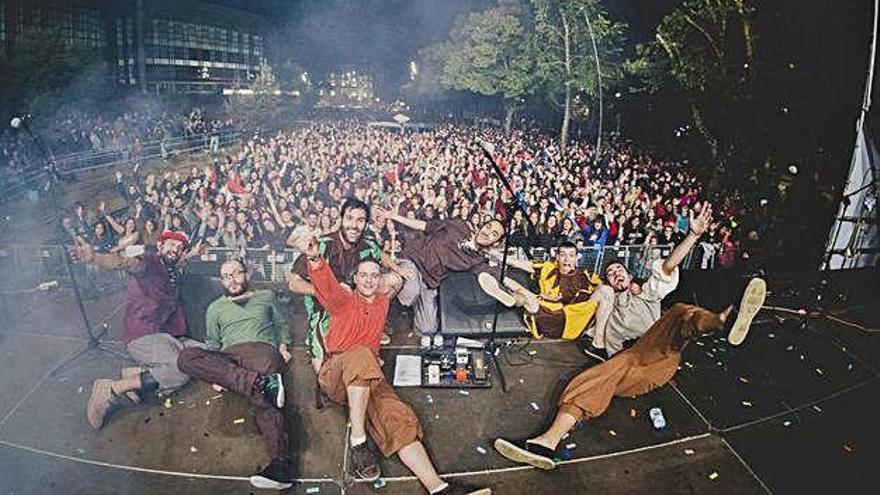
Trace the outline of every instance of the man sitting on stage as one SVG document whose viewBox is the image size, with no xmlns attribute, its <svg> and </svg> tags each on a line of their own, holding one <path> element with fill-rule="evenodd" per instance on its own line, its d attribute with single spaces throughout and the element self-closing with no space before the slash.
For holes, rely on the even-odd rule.
<svg viewBox="0 0 880 495">
<path fill-rule="evenodd" d="M 576 339 L 590 323 L 595 313 L 597 319 L 606 318 L 610 308 L 603 313 L 594 291 L 601 283 L 597 276 L 590 275 L 588 271 L 577 268 L 578 251 L 574 243 L 564 242 L 557 247 L 556 260 L 550 261 L 534 262 L 533 267 L 517 265 L 513 267 L 537 273 L 539 294 L 523 291 L 513 294 L 517 304 L 525 309 L 524 319 L 529 330 L 535 338 L 560 338 L 568 340 Z M 477 277 L 481 286 L 487 285 L 486 292 L 490 291 L 496 285 L 488 273 L 482 273 Z"/>
<path fill-rule="evenodd" d="M 283 317 L 275 305 L 274 294 L 271 290 L 250 290 L 245 266 L 240 260 L 232 259 L 221 264 L 220 275 L 226 294 L 211 303 L 206 312 L 206 349 L 190 348 L 180 351 L 178 359 L 178 367 L 190 376 L 233 391 L 248 398 L 258 408 L 257 424 L 267 444 L 271 459 L 270 465 L 250 477 L 251 484 L 259 488 L 288 489 L 292 484 L 289 440 L 282 411 L 285 395 L 282 374 L 291 357 L 288 346 L 291 340 Z"/>
<path fill-rule="evenodd" d="M 309 272 L 316 298 L 331 315 L 326 344 L 327 354 L 318 375 L 320 386 L 332 401 L 349 406 L 351 456 L 354 475 L 361 479 L 377 480 L 382 474 L 373 453 L 368 446 L 366 436 L 368 431 L 383 455 L 387 457 L 396 453 L 430 494 L 459 495 L 491 495 L 491 489 L 470 487 L 456 482 L 446 483 L 439 477 L 420 439 L 423 435 L 421 424 L 412 409 L 399 398 L 384 377 L 378 355 L 381 335 L 385 324 L 391 296 L 378 292 L 382 276 L 379 264 L 372 260 L 363 260 L 357 265 L 354 277 L 354 292 L 349 292 L 341 287 L 326 261 L 321 259 L 317 241 L 313 239 L 308 245 L 299 247 L 309 261 Z"/>
<path fill-rule="evenodd" d="M 120 379 L 98 379 L 94 381 L 87 409 L 87 418 L 93 428 L 100 429 L 111 409 L 155 397 L 159 393 L 170 393 L 184 386 L 190 378 L 178 369 L 177 359 L 180 349 L 204 346 L 201 342 L 186 337 L 187 326 L 183 309 L 179 301 L 179 282 L 182 275 L 183 256 L 188 240 L 184 233 L 166 230 L 157 237 L 157 253 L 148 252 L 136 257 L 125 257 L 118 253 L 110 254 L 95 253 L 93 246 L 79 246 L 73 249 L 73 256 L 82 262 L 93 263 L 102 269 L 125 270 L 131 275 L 124 302 L 124 340 L 131 357 L 138 363 L 137 367 L 123 368 Z"/>
<path fill-rule="evenodd" d="M 364 231 L 370 220 L 370 210 L 368 205 L 355 198 L 347 198 L 341 209 L 341 227 L 339 231 L 329 236 L 318 239 L 320 255 L 328 262 L 335 276 L 349 287 L 353 282 L 353 275 L 358 262 L 367 259 L 379 261 L 387 268 L 400 271 L 400 267 L 384 253 L 374 239 L 364 236 Z M 317 373 L 324 358 L 326 337 L 329 326 L 329 316 L 314 299 L 314 288 L 309 281 L 307 260 L 301 256 L 293 263 L 292 272 L 288 280 L 288 287 L 294 294 L 302 294 L 307 317 L 306 345 L 312 360 L 313 369 Z M 384 275 L 380 291 L 386 293 L 398 291 L 401 283 L 400 277 L 391 272 Z M 387 343 L 391 339 L 383 332 L 383 343 Z"/>
<path fill-rule="evenodd" d="M 685 255 L 679 251 L 680 244 L 666 261 L 658 260 L 651 279 L 642 286 L 640 292 L 630 286 L 631 279 L 622 275 L 622 265 L 612 264 L 608 271 L 608 284 L 617 291 L 625 291 L 632 296 L 616 301 L 611 318 L 612 322 L 630 330 L 625 334 L 641 336 L 635 344 L 604 362 L 582 372 L 569 382 L 558 402 L 559 409 L 549 429 L 537 436 L 526 440 L 510 441 L 500 438 L 495 441 L 495 448 L 504 456 L 514 461 L 529 464 L 544 469 L 555 468 L 555 450 L 563 437 L 579 420 L 598 417 L 606 410 L 614 396 L 636 396 L 644 394 L 667 383 L 674 375 L 679 365 L 681 353 L 688 343 L 704 334 L 722 329 L 726 323 L 731 322 L 728 340 L 735 345 L 740 344 L 746 336 L 753 317 L 762 306 L 766 292 L 766 284 L 761 278 L 752 279 L 745 288 L 737 306 L 731 305 L 718 314 L 693 305 L 676 304 L 658 319 L 650 320 L 654 301 L 659 314 L 659 302 L 670 283 L 677 282 L 678 274 L 677 266 Z M 711 218 L 711 207 L 705 204 L 698 218 L 691 217 L 691 244 L 703 233 Z M 625 303 L 618 308 L 617 301 Z M 672 268 L 667 264 L 672 260 Z"/>
<path fill-rule="evenodd" d="M 402 268 L 401 275 L 404 279 L 403 286 L 398 295 L 398 300 L 405 306 L 412 306 L 414 311 L 414 324 L 416 332 L 421 335 L 430 335 L 437 333 L 439 325 L 437 301 L 438 288 L 447 275 L 454 271 L 470 271 L 476 274 L 488 273 L 491 277 L 483 277 L 481 286 L 487 293 L 507 306 L 513 306 L 516 300 L 498 284 L 500 270 L 489 262 L 491 248 L 498 245 L 505 237 L 505 226 L 500 220 L 490 220 L 473 232 L 468 223 L 458 218 L 424 221 L 410 218 L 376 208 L 377 212 L 398 223 L 415 230 L 424 232 L 424 236 L 415 240 L 404 247 L 399 264 Z M 504 286 L 514 293 L 523 293 L 527 290 L 509 277 L 504 277 Z"/>
</svg>

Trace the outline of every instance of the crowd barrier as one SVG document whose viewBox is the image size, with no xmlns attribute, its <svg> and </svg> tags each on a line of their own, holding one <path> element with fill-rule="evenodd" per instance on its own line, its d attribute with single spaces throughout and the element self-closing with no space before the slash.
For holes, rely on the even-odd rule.
<svg viewBox="0 0 880 495">
<path fill-rule="evenodd" d="M 220 264 L 231 258 L 243 259 L 253 280 L 283 283 L 299 253 L 294 250 L 274 251 L 266 249 L 255 249 L 235 250 L 224 248 L 209 248 L 207 252 L 199 257 L 196 262 L 204 264 L 198 272 L 216 276 L 219 272 Z M 652 261 L 667 257 L 673 249 L 672 245 L 629 245 L 586 248 L 579 250 L 578 266 L 587 269 L 592 273 L 600 273 L 606 264 L 616 261 L 625 265 L 635 278 L 646 278 L 650 273 Z M 695 269 L 714 269 L 714 263 L 703 264 L 703 249 L 698 245 L 688 253 L 681 265 L 682 270 Z M 509 255 L 520 259 L 545 260 L 555 255 L 554 251 L 540 248 L 530 249 L 528 254 L 521 248 L 510 248 Z"/>
<path fill-rule="evenodd" d="M 63 246 L 48 245 L 0 244 L 0 275 L 7 289 L 22 290 L 33 288 L 50 281 L 57 281 L 63 285 L 70 281 L 64 262 Z M 252 281 L 285 283 L 299 252 L 291 249 L 280 251 L 257 249 L 234 250 L 226 248 L 209 248 L 206 252 L 193 258 L 189 263 L 188 272 L 217 278 L 222 263 L 228 259 L 237 258 L 244 260 Z M 607 246 L 603 248 L 588 248 L 580 250 L 578 262 L 579 267 L 588 269 L 591 273 L 601 273 L 604 267 L 613 261 L 623 263 L 636 279 L 649 276 L 652 262 L 669 256 L 672 245 L 654 246 L 636 246 Z M 105 286 L 109 283 L 126 278 L 124 272 L 103 272 L 109 275 L 96 275 L 97 270 L 92 267 L 74 263 L 74 276 L 85 277 L 85 285 Z M 704 263 L 703 250 L 698 246 L 686 256 L 681 266 L 683 270 L 713 269 L 715 264 Z M 533 260 L 541 261 L 552 257 L 556 253 L 536 247 L 530 250 L 529 257 Z M 511 247 L 510 256 L 527 259 L 525 250 Z"/>
<path fill-rule="evenodd" d="M 206 133 L 147 142 L 142 143 L 139 151 L 135 153 L 132 146 L 85 151 L 56 156 L 55 158 L 58 174 L 62 179 L 76 173 L 100 169 L 130 162 L 134 160 L 144 161 L 159 158 L 165 159 L 178 154 L 204 150 L 216 151 L 239 141 L 242 133 L 236 130 Z M 0 179 L 0 202 L 7 200 L 29 190 L 33 191 L 42 187 L 47 171 L 43 164 L 35 164 L 23 171 Z"/>
</svg>

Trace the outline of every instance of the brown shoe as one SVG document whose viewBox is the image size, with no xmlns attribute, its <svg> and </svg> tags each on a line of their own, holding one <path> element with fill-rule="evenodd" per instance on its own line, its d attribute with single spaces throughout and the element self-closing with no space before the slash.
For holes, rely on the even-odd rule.
<svg viewBox="0 0 880 495">
<path fill-rule="evenodd" d="M 356 479 L 367 481 L 374 481 L 381 477 L 381 470 L 377 461 L 376 456 L 366 443 L 363 443 L 350 449 L 351 459 L 351 473 Z"/>
<path fill-rule="evenodd" d="M 106 415 L 110 408 L 110 400 L 112 396 L 112 380 L 106 379 L 98 379 L 93 382 L 91 394 L 87 407 L 87 417 L 90 424 L 96 431 L 103 426 Z"/>
</svg>

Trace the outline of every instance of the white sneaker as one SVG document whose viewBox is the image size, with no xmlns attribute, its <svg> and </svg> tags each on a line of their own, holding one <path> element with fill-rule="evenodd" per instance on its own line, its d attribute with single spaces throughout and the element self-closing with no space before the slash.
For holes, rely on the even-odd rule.
<svg viewBox="0 0 880 495">
<path fill-rule="evenodd" d="M 735 310 L 735 320 L 728 335 L 728 342 L 735 346 L 740 345 L 745 339 L 747 335 L 752 321 L 754 317 L 762 307 L 766 296 L 766 282 L 760 278 L 754 278 L 749 283 L 744 291 L 739 307 Z M 732 313 L 729 318 L 734 316 Z"/>
<path fill-rule="evenodd" d="M 477 278 L 479 284 L 483 291 L 508 307 L 514 306 L 516 302 L 514 296 L 502 288 L 494 277 L 490 274 L 486 272 L 481 272 Z"/>
</svg>

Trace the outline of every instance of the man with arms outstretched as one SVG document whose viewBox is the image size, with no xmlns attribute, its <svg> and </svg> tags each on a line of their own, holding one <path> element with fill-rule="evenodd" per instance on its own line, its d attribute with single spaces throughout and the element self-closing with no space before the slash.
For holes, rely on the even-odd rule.
<svg viewBox="0 0 880 495">
<path fill-rule="evenodd" d="M 313 240 L 300 248 L 308 262 L 309 273 L 316 298 L 331 315 L 326 343 L 327 355 L 323 362 L 318 375 L 320 386 L 331 400 L 349 406 L 351 456 L 353 473 L 359 479 L 374 480 L 381 476 L 381 471 L 373 453 L 368 446 L 366 437 L 368 432 L 385 457 L 397 454 L 430 494 L 457 495 L 491 495 L 491 489 L 473 487 L 454 482 L 447 483 L 440 478 L 421 441 L 423 433 L 421 425 L 413 410 L 400 399 L 385 379 L 378 354 L 381 336 L 386 321 L 390 299 L 394 294 L 387 295 L 379 292 L 382 276 L 380 266 L 375 260 L 363 260 L 356 266 L 353 292 L 342 288 L 325 260 L 320 257 L 317 241 Z"/>
<path fill-rule="evenodd" d="M 569 382 L 558 401 L 558 411 L 550 427 L 539 435 L 523 440 L 496 439 L 495 447 L 502 455 L 514 461 L 528 464 L 544 469 L 556 467 L 555 451 L 562 438 L 578 421 L 597 417 L 606 410 L 614 396 L 636 396 L 644 394 L 667 383 L 678 369 L 682 352 L 688 343 L 704 334 L 720 330 L 730 323 L 729 342 L 738 346 L 744 339 L 754 316 L 762 306 L 766 292 L 765 281 L 756 277 L 749 282 L 736 306 L 731 304 L 718 314 L 693 305 L 676 304 L 660 317 L 659 301 L 673 288 L 678 279 L 678 266 L 687 250 L 681 251 L 682 246 L 691 246 L 705 230 L 711 218 L 711 207 L 706 203 L 697 217 L 691 217 L 689 238 L 675 248 L 668 259 L 657 261 L 650 279 L 640 287 L 633 287 L 630 276 L 622 265 L 614 263 L 606 270 L 609 285 L 619 294 L 626 293 L 626 297 L 615 300 L 608 329 L 615 331 L 615 346 L 625 336 L 638 336 L 636 343 L 606 361 L 585 370 Z M 657 318 L 652 318 L 656 310 Z"/>
</svg>

